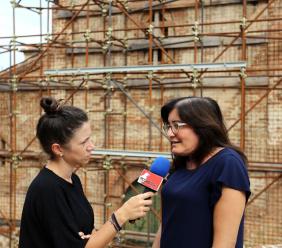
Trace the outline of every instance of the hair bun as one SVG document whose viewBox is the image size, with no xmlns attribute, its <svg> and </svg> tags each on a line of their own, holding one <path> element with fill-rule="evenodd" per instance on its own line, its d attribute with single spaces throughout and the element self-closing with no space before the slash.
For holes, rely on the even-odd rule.
<svg viewBox="0 0 282 248">
<path fill-rule="evenodd" d="M 45 113 L 49 115 L 57 113 L 59 105 L 58 101 L 52 97 L 43 97 L 40 102 L 40 106 L 44 109 Z"/>
</svg>

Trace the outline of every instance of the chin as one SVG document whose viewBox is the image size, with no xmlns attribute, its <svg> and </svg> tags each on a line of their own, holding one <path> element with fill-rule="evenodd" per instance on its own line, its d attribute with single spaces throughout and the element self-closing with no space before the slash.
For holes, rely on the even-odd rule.
<svg viewBox="0 0 282 248">
<path fill-rule="evenodd" d="M 90 160 L 84 160 L 80 161 L 77 165 L 77 167 L 83 167 L 87 165 L 89 161 Z"/>
<path fill-rule="evenodd" d="M 88 158 L 83 161 L 84 165 L 86 165 L 90 162 L 90 158 Z"/>
<path fill-rule="evenodd" d="M 176 150 L 172 149 L 171 151 L 174 155 L 178 156 L 182 156 L 184 155 L 180 152 Z"/>
<path fill-rule="evenodd" d="M 189 156 L 189 153 L 188 153 L 184 151 L 180 151 L 174 150 L 172 148 L 171 152 L 176 156 L 184 156 L 182 157 L 186 156 L 184 157 Z"/>
</svg>

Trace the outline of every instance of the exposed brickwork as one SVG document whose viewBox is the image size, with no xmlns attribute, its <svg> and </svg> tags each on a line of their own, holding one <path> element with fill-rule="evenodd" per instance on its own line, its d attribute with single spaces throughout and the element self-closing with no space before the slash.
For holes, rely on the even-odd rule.
<svg viewBox="0 0 282 248">
<path fill-rule="evenodd" d="M 74 94 L 71 104 L 85 109 L 88 113 L 92 128 L 95 147 L 99 148 L 169 152 L 169 143 L 153 125 L 151 129 L 151 139 L 150 141 L 149 121 L 123 93 L 116 89 L 107 94 L 100 84 L 95 84 L 89 80 L 90 90 L 84 86 Z M 83 184 L 86 194 L 94 209 L 96 227 L 100 227 L 107 219 L 110 212 L 117 208 L 122 202 L 123 193 L 138 176 L 144 163 L 129 162 L 122 158 L 117 161 L 112 161 L 112 165 L 119 170 L 102 170 L 102 161 L 92 161 L 88 167 L 77 171 Z M 250 161 L 273 164 L 282 162 L 282 95 L 281 90 L 274 90 L 255 107 L 246 117 L 245 151 Z M 282 230 L 281 210 L 282 188 L 280 179 L 254 201 L 246 210 L 246 248 L 259 247 L 263 244 L 281 244 Z M 134 65 L 148 65 L 148 47 L 140 51 L 112 52 L 110 57 L 100 51 L 87 55 L 83 52 L 76 54 L 67 54 L 66 49 L 52 47 L 42 61 L 44 69 L 32 72 L 27 76 L 37 76 L 47 69 L 77 68 L 87 66 L 92 67 Z M 35 135 L 36 123 L 41 113 L 39 102 L 40 96 L 49 94 L 58 99 L 67 99 L 76 89 L 71 87 L 71 79 L 67 78 L 64 83 L 69 83 L 69 89 L 54 89 L 47 91 L 48 82 L 42 81 L 42 91 L 16 91 L 16 104 L 13 110 L 16 115 L 16 137 L 16 151 L 22 151 Z M 16 179 L 12 196 L 10 186 L 10 159 L 1 159 L 0 168 L 0 208 L 6 218 L 10 215 L 10 200 L 12 200 L 16 220 L 20 219 L 25 194 L 29 184 L 46 160 L 42 154 L 36 159 L 25 158 L 13 170 Z M 207 86 L 218 86 L 203 88 L 202 94 L 216 99 L 221 106 L 228 128 L 240 118 L 241 106 L 240 79 L 237 72 L 223 72 L 204 74 L 211 78 Z M 161 127 L 160 110 L 162 104 L 172 98 L 191 95 L 200 95 L 200 88 L 193 89 L 190 83 L 185 83 L 183 87 L 169 86 L 161 90 L 158 86 L 152 90 L 151 107 L 148 88 L 125 88 L 131 97 L 146 113 L 150 113 L 154 121 Z M 270 39 L 255 45 L 249 45 L 246 52 L 248 67 L 256 69 L 279 67 L 282 61 L 282 49 L 281 40 Z M 85 17 L 79 17 L 66 30 L 66 34 L 60 36 L 59 42 L 72 42 L 75 47 L 85 47 L 84 33 L 72 34 L 72 32 L 99 31 L 108 28 L 108 19 L 101 16 L 90 16 L 89 28 Z M 227 20 L 242 20 L 242 6 L 238 4 L 217 6 L 209 6 L 204 9 L 204 22 L 213 22 Z M 1 138 L 10 143 L 11 124 L 10 119 L 11 115 L 10 93 L 0 91 L 0 115 L 1 121 L 0 130 Z M 171 24 L 194 23 L 195 8 L 169 9 L 165 15 L 165 22 Z M 202 50 L 198 46 L 197 62 L 211 62 L 231 41 L 233 37 L 220 37 L 221 46 L 206 47 Z M 279 173 L 253 172 L 250 172 L 253 197 L 265 188 Z M 194 63 L 194 50 L 188 47 L 179 49 L 167 49 L 169 56 L 177 63 Z M 216 62 L 241 61 L 241 39 L 236 45 L 231 46 Z M 224 25 L 205 25 L 203 33 L 228 32 L 236 32 L 240 30 L 240 23 L 231 23 Z M 246 72 L 250 76 L 266 76 L 265 86 L 273 87 L 280 78 L 281 69 L 276 71 Z M 258 87 L 246 90 L 246 110 L 250 109 L 267 91 Z M 115 15 L 112 19 L 113 28 L 137 28 L 125 15 Z M 140 30 L 113 32 L 116 38 L 123 39 L 144 38 L 144 33 Z M 281 21 L 275 22 L 259 22 L 252 25 L 249 30 L 281 29 Z M 276 1 L 260 18 L 267 18 L 281 17 L 281 1 Z M 265 1 L 247 5 L 247 17 L 252 20 L 265 6 Z M 168 36 L 183 36 L 191 34 L 191 27 L 168 27 Z M 132 18 L 144 28 L 148 26 L 148 13 L 144 11 L 131 14 Z M 102 32 L 90 33 L 93 42 L 89 42 L 89 47 L 102 47 L 105 36 Z M 229 132 L 231 139 L 236 145 L 240 146 L 240 121 Z M 70 19 L 53 18 L 53 33 L 59 33 Z M 239 77 L 233 88 L 223 88 L 217 77 L 226 76 L 224 85 L 228 85 L 230 75 Z M 128 77 L 127 84 L 132 83 L 134 78 L 141 78 L 143 83 L 148 84 L 147 75 L 125 74 L 119 78 Z M 39 144 L 36 140 L 28 147 L 27 152 L 40 152 Z M 262 32 L 256 35 L 265 37 L 278 35 L 282 32 L 272 33 Z M 104 86 L 108 85 L 104 75 L 98 75 L 92 78 L 104 80 Z M 173 80 L 179 78 L 179 73 L 165 75 Z M 2 141 L 0 149 L 9 151 L 9 147 Z M 163 55 L 163 63 L 173 63 L 170 59 Z M 70 5 L 70 1 L 60 1 L 60 5 Z M 33 65 L 33 69 L 41 66 L 41 61 Z M 53 13 L 54 18 L 60 14 L 58 10 Z M 125 164 L 124 171 L 120 166 Z M 159 85 L 154 80 L 153 85 Z M 35 78 L 32 82 L 39 82 Z M 185 74 L 180 75 L 185 79 Z"/>
</svg>

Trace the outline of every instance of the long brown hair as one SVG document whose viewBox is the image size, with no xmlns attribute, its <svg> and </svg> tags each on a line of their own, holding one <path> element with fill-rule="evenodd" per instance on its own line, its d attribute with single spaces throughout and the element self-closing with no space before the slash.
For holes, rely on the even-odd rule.
<svg viewBox="0 0 282 248">
<path fill-rule="evenodd" d="M 164 123 L 168 123 L 168 116 L 173 109 L 177 109 L 180 119 L 191 127 L 199 139 L 198 147 L 192 153 L 187 156 L 173 156 L 173 165 L 174 169 L 186 166 L 186 161 L 193 161 L 198 166 L 202 163 L 203 159 L 217 147 L 228 147 L 233 149 L 241 156 L 245 163 L 247 163 L 247 159 L 244 153 L 230 142 L 222 113 L 218 104 L 214 99 L 207 97 L 184 97 L 180 98 L 174 99 L 164 105 L 161 110 L 161 116 Z"/>
</svg>

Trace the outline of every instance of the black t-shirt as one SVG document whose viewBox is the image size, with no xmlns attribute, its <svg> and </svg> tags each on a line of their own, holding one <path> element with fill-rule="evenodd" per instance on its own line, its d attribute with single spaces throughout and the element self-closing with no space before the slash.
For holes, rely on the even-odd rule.
<svg viewBox="0 0 282 248">
<path fill-rule="evenodd" d="M 50 170 L 44 167 L 33 181 L 30 186 L 27 193 L 22 214 L 20 234 L 19 248 L 80 248 L 84 247 L 87 241 L 80 238 L 78 232 L 83 232 L 90 235 L 94 227 L 94 214 L 91 206 L 84 194 L 80 180 L 78 176 L 74 174 L 72 176 L 72 184 L 58 176 Z"/>
</svg>

